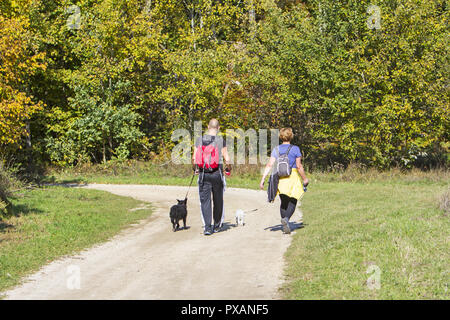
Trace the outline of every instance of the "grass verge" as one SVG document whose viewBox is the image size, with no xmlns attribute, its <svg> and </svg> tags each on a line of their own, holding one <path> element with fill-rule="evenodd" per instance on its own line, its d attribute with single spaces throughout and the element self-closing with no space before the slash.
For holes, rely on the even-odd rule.
<svg viewBox="0 0 450 320">
<path fill-rule="evenodd" d="M 62 256 L 76 253 L 97 243 L 106 241 L 126 226 L 149 216 L 152 210 L 148 209 L 129 211 L 129 209 L 137 207 L 143 202 L 128 198 L 115 195 L 102 191 L 63 187 L 48 187 L 24 191 L 22 195 L 12 199 L 13 210 L 14 214 L 0 220 L 0 291 L 4 290 L 18 284 L 23 277 L 37 270 L 42 266 Z"/>
<path fill-rule="evenodd" d="M 446 187 L 444 183 L 425 185 L 390 183 L 324 183 L 317 185 L 314 191 L 305 196 L 302 204 L 306 226 L 298 231 L 294 236 L 292 244 L 286 254 L 287 265 L 286 274 L 288 280 L 281 290 L 286 299 L 449 299 L 449 239 L 450 219 L 438 206 L 440 196 Z M 380 289 L 367 285 L 379 276 Z"/>
</svg>

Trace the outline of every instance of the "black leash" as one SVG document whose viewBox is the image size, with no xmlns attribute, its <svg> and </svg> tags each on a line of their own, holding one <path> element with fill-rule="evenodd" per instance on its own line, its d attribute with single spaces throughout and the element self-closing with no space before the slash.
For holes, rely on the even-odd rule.
<svg viewBox="0 0 450 320">
<path fill-rule="evenodd" d="M 193 182 L 193 180 L 195 176 L 195 170 L 194 172 L 191 179 L 190 184 L 187 191 L 185 199 L 187 199 L 187 196 L 189 192 L 191 186 Z"/>
</svg>

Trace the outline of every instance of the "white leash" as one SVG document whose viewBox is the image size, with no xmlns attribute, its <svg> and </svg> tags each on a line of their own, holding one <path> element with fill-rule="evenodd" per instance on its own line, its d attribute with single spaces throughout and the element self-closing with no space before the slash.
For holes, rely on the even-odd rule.
<svg viewBox="0 0 450 320">
<path fill-rule="evenodd" d="M 258 208 L 244 211 L 242 212 L 247 213 L 257 211 L 261 209 L 266 207 L 266 205 L 262 206 Z M 304 196 L 307 191 L 307 187 L 303 186 L 303 189 L 304 191 L 300 197 L 297 202 L 300 202 Z"/>
</svg>

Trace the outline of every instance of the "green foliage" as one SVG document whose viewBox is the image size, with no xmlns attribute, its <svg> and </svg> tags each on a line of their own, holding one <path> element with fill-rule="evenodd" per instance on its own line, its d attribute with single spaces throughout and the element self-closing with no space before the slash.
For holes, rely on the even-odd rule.
<svg viewBox="0 0 450 320">
<path fill-rule="evenodd" d="M 181 127 L 193 130 L 193 122 L 201 119 L 205 125 L 211 116 L 218 118 L 224 128 L 273 128 L 290 125 L 295 131 L 295 143 L 301 145 L 308 167 L 324 167 L 355 162 L 374 167 L 403 166 L 401 167 L 449 165 L 449 100 L 448 9 L 445 1 L 408 0 L 404 1 L 388 0 L 371 1 L 338 0 L 285 1 L 265 0 L 241 1 L 179 0 L 82 0 L 74 2 L 67 0 L 9 1 L 0 6 L 3 16 L 30 22 L 25 26 L 37 57 L 45 57 L 45 69 L 27 78 L 26 95 L 45 103 L 45 108 L 32 116 L 31 127 L 33 148 L 43 161 L 66 164 L 89 160 L 99 162 L 112 158 L 149 158 L 153 152 L 165 153 L 173 147 L 170 137 L 173 130 Z M 79 26 L 69 27 L 76 17 L 68 8 L 75 3 L 80 10 Z M 372 5 L 378 6 L 380 18 L 367 8 Z"/>
<path fill-rule="evenodd" d="M 120 159 L 127 159 L 130 155 L 130 151 L 140 143 L 143 137 L 143 133 L 138 128 L 139 115 L 128 105 L 116 106 L 112 100 L 114 93 L 109 92 L 105 94 L 105 100 L 91 95 L 81 87 L 77 87 L 75 97 L 69 100 L 73 110 L 77 110 L 78 117 L 74 118 L 70 118 L 67 132 L 58 139 L 49 138 L 48 143 L 51 159 L 62 164 L 72 164 L 78 161 L 101 160 L 105 162 L 113 157 Z M 113 87 L 110 91 L 115 91 Z M 99 151 L 101 154 L 101 159 L 99 156 Z"/>
<path fill-rule="evenodd" d="M 42 102 L 34 100 L 29 91 L 30 85 L 29 77 L 41 70 L 45 70 L 46 64 L 43 62 L 45 54 L 42 52 L 34 52 L 36 49 L 32 42 L 30 33 L 27 29 L 29 22 L 26 18 L 6 18 L 0 15 L 0 129 L 0 147 L 15 149 L 20 146 L 20 140 L 27 135 L 26 126 L 26 122 L 30 119 L 31 115 L 42 108 Z"/>
<path fill-rule="evenodd" d="M 438 3 L 419 1 L 403 1 L 401 5 L 391 6 L 392 1 L 378 2 L 381 12 L 381 29 L 368 29 L 367 22 L 369 1 L 313 1 L 306 10 L 302 6 L 285 13 L 278 9 L 272 10 L 269 16 L 272 20 L 261 24 L 261 47 L 267 50 L 264 54 L 264 65 L 270 66 L 269 73 L 275 78 L 272 95 L 275 99 L 274 104 L 281 107 L 284 112 L 276 112 L 280 125 L 291 125 L 300 133 L 299 142 L 314 163 L 326 165 L 335 162 L 345 163 L 356 162 L 383 167 L 394 165 L 410 166 L 414 161 L 422 157 L 431 157 L 430 153 L 437 152 L 444 153 L 440 142 L 448 140 L 449 113 L 448 109 L 449 95 L 444 79 L 448 79 L 448 55 L 444 45 L 448 29 L 446 22 L 448 14 L 439 7 Z"/>
<path fill-rule="evenodd" d="M 11 203 L 9 199 L 11 195 L 11 189 L 14 184 L 14 179 L 10 171 L 5 166 L 2 160 L 0 160 L 0 221 L 2 215 L 8 215 L 11 211 Z"/>
</svg>

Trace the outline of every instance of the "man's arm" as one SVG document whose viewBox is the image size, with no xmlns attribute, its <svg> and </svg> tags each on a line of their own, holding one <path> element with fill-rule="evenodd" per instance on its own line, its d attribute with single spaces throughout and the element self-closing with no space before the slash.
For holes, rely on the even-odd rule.
<svg viewBox="0 0 450 320">
<path fill-rule="evenodd" d="M 199 168 L 197 168 L 196 159 L 196 155 L 198 147 L 196 146 L 194 146 L 194 150 L 191 161 L 192 162 L 193 170 L 194 171 L 195 171 Z"/>
<path fill-rule="evenodd" d="M 225 166 L 226 166 L 228 171 L 232 170 L 231 169 L 231 166 L 230 159 L 227 149 L 226 145 L 225 147 L 222 148 L 222 153 L 224 161 Z"/>
</svg>

